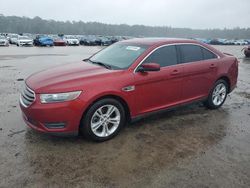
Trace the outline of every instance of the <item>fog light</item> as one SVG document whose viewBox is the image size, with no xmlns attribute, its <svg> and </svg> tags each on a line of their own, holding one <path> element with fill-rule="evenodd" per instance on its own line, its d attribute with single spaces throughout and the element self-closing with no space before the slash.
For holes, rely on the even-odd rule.
<svg viewBox="0 0 250 188">
<path fill-rule="evenodd" d="M 65 128 L 66 124 L 67 123 L 61 122 L 55 122 L 51 123 L 44 123 L 45 127 L 51 129 Z"/>
</svg>

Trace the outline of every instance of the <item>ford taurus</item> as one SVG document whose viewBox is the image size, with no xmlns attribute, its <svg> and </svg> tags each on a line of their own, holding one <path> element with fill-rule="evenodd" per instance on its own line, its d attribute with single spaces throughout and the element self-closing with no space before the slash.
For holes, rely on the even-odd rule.
<svg viewBox="0 0 250 188">
<path fill-rule="evenodd" d="M 30 127 L 41 132 L 61 134 L 73 134 L 81 132 L 87 137 L 95 141 L 104 141 L 112 138 L 118 134 L 118 133 L 127 122 L 139 116 L 142 116 L 153 112 L 199 101 L 203 101 L 206 106 L 211 109 L 216 109 L 222 106 L 228 94 L 236 87 L 238 74 L 238 60 L 234 57 L 230 55 L 222 53 L 210 46 L 193 40 L 183 39 L 143 38 L 122 41 L 114 44 L 100 51 L 89 58 L 77 63 L 64 65 L 34 74 L 25 80 L 25 87 L 20 96 L 20 106 L 22 110 L 23 118 Z"/>
</svg>

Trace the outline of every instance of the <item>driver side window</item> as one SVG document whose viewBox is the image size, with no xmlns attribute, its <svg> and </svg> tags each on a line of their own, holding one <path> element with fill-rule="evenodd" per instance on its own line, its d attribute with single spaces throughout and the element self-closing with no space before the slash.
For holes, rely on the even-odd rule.
<svg viewBox="0 0 250 188">
<path fill-rule="evenodd" d="M 177 57 L 176 46 L 174 45 L 170 45 L 172 46 L 165 46 L 160 48 L 155 51 L 144 60 L 143 64 L 146 63 L 156 63 L 160 65 L 162 67 L 164 67 L 172 65 L 176 65 L 178 62 Z"/>
</svg>

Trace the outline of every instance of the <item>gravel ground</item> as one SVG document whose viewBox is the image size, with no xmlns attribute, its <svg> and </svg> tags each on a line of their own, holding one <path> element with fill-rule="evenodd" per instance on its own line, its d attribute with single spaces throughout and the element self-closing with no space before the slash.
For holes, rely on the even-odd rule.
<svg viewBox="0 0 250 188">
<path fill-rule="evenodd" d="M 208 110 L 201 104 L 195 104 L 167 112 L 157 114 L 138 121 L 125 127 L 117 137 L 105 143 L 95 143 L 87 141 L 81 137 L 66 138 L 49 136 L 33 131 L 24 124 L 18 104 L 19 93 L 22 87 L 24 78 L 37 71 L 57 65 L 69 63 L 81 60 L 98 51 L 101 47 L 55 47 L 51 48 L 25 47 L 16 47 L 12 46 L 7 48 L 0 48 L 0 183 L 0 187 L 84 187 L 198 187 L 223 187 L 227 188 L 234 187 L 250 187 L 250 60 L 243 58 L 240 46 L 215 46 L 225 52 L 231 53 L 240 59 L 238 88 L 229 95 L 223 107 L 217 110 Z"/>
</svg>

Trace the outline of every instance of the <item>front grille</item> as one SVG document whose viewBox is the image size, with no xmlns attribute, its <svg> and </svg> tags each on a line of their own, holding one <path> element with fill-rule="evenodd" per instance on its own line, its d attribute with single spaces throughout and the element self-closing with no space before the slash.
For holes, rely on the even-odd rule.
<svg viewBox="0 0 250 188">
<path fill-rule="evenodd" d="M 34 91 L 33 91 L 29 88 L 26 86 L 25 87 L 21 94 L 20 99 L 21 104 L 25 107 L 29 107 L 35 100 L 35 95 Z"/>
</svg>

